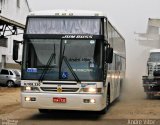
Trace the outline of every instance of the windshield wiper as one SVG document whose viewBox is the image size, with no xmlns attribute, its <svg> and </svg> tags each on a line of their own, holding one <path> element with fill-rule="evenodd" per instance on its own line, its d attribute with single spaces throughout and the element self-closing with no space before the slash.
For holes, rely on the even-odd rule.
<svg viewBox="0 0 160 125">
<path fill-rule="evenodd" d="M 54 51 L 51 55 L 48 61 L 47 60 L 47 64 L 46 64 L 44 69 L 39 79 L 39 81 L 43 81 L 44 78 L 47 72 L 48 71 L 51 64 L 54 58 L 54 61 L 56 56 L 55 49 L 55 43 L 54 45 Z"/>
<path fill-rule="evenodd" d="M 66 64 L 74 77 L 76 81 L 80 83 L 81 82 L 73 69 L 65 56 L 63 56 L 63 58 Z"/>
<path fill-rule="evenodd" d="M 67 59 L 64 55 L 65 49 L 65 44 L 64 46 L 62 54 L 62 58 L 61 61 L 60 70 L 61 72 L 61 69 L 63 61 L 64 59 L 64 61 L 71 72 L 76 81 L 79 83 L 81 82 L 73 69 Z"/>
</svg>

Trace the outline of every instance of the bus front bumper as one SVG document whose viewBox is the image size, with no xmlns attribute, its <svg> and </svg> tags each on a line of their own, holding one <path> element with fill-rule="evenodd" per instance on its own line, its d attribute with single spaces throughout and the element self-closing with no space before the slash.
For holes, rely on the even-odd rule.
<svg viewBox="0 0 160 125">
<path fill-rule="evenodd" d="M 49 109 L 66 110 L 76 110 L 93 111 L 99 111 L 103 110 L 106 106 L 105 99 L 103 94 L 62 94 L 44 93 L 22 93 L 21 96 L 22 107 L 27 108 L 32 108 L 45 109 Z M 58 103 L 57 101 L 56 103 L 56 99 L 58 99 Z M 63 102 L 59 102 L 60 100 Z"/>
</svg>

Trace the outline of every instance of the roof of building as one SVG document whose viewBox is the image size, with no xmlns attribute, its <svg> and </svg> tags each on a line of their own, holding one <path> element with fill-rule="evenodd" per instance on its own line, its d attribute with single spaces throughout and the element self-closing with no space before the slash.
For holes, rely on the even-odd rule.
<svg viewBox="0 0 160 125">
<path fill-rule="evenodd" d="M 25 27 L 25 25 L 12 19 L 10 19 L 1 15 L 0 16 L 0 25 L 2 26 L 0 32 L 0 38 L 3 38 L 6 34 L 5 33 L 9 31 L 12 33 L 9 35 L 17 35 L 18 34 L 18 30 L 16 29 L 22 29 L 22 31 Z M 27 6 L 30 13 L 31 10 L 29 6 L 28 1 L 28 0 L 25 0 L 26 3 L 25 3 Z"/>
<path fill-rule="evenodd" d="M 7 35 L 4 33 L 9 32 L 10 32 L 10 35 L 9 34 L 6 36 L 15 35 L 19 34 L 18 33 L 18 30 L 16 29 L 24 29 L 25 27 L 25 25 L 15 21 L 2 16 L 0 16 L 0 25 L 2 26 L 0 32 L 0 38 L 3 38 Z"/>
<path fill-rule="evenodd" d="M 24 27 L 26 26 L 22 24 L 13 20 L 7 18 L 2 16 L 0 16 L 0 24 L 6 23 L 6 24 L 10 25 L 14 25 L 22 29 L 26 28 Z"/>
<path fill-rule="evenodd" d="M 160 52 L 160 49 L 153 49 L 149 51 L 151 52 L 149 53 Z"/>
<path fill-rule="evenodd" d="M 80 10 L 45 10 L 43 11 L 38 11 L 32 12 L 28 15 L 52 15 L 50 16 L 54 15 L 59 16 L 57 15 L 68 16 L 66 15 L 71 16 L 104 16 L 104 14 L 102 12 L 96 11 Z"/>
</svg>

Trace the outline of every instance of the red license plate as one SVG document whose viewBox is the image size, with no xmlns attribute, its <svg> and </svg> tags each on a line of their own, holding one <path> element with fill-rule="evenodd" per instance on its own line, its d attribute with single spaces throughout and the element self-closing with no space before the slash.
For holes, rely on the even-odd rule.
<svg viewBox="0 0 160 125">
<path fill-rule="evenodd" d="M 62 103 L 66 103 L 66 98 L 54 97 L 53 100 L 53 102 Z"/>
</svg>

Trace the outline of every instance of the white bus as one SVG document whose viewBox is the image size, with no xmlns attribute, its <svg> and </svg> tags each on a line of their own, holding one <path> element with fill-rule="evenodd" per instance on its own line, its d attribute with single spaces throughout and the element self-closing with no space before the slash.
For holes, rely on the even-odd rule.
<svg viewBox="0 0 160 125">
<path fill-rule="evenodd" d="M 46 112 L 50 109 L 71 110 L 98 111 L 105 112 L 108 107 L 115 99 L 119 97 L 121 86 L 124 80 L 126 59 L 125 56 L 125 40 L 111 24 L 105 16 L 101 12 L 89 11 L 58 10 L 53 10 L 49 11 L 45 11 L 31 12 L 27 19 L 24 36 L 23 46 L 22 71 L 22 81 L 21 86 L 22 90 L 21 95 L 21 102 L 23 107 L 28 108 L 37 108 L 42 113 Z M 13 59 L 17 61 L 17 43 L 15 43 Z"/>
</svg>

